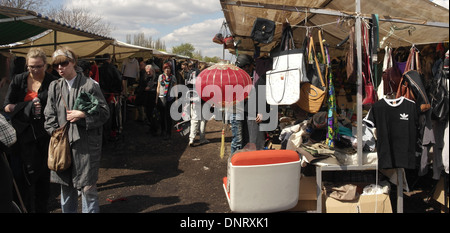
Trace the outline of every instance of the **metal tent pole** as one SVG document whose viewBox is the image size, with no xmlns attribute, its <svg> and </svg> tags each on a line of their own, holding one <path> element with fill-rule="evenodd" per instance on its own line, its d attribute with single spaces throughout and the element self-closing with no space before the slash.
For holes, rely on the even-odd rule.
<svg viewBox="0 0 450 233">
<path fill-rule="evenodd" d="M 357 15 L 355 24 L 355 28 L 357 55 L 357 156 L 357 160 L 358 166 L 363 166 L 362 155 L 363 150 L 362 139 L 362 98 L 363 94 L 362 85 L 362 55 L 361 26 L 361 22 L 362 18 L 360 17 L 361 7 L 360 0 L 356 0 L 356 11 Z"/>
<path fill-rule="evenodd" d="M 56 51 L 57 47 L 57 31 L 55 30 L 53 30 L 54 34 L 54 44 L 53 42 L 54 51 Z"/>
</svg>

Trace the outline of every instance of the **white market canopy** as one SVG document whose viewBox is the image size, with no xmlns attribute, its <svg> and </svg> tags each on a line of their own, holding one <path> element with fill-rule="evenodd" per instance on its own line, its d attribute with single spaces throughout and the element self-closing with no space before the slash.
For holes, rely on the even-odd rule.
<svg viewBox="0 0 450 233">
<path fill-rule="evenodd" d="M 301 47 L 307 28 L 312 29 L 322 28 L 324 32 L 324 38 L 332 49 L 349 35 L 350 26 L 354 24 L 354 18 L 360 14 L 355 13 L 356 5 L 356 0 L 248 0 L 244 1 L 220 0 L 223 12 L 229 28 L 236 41 L 241 39 L 241 43 L 238 47 L 238 52 L 244 52 L 248 53 L 254 51 L 254 44 L 250 36 L 254 22 L 258 17 L 276 21 L 276 29 L 273 41 L 268 44 L 261 44 L 261 52 L 269 52 L 281 40 L 282 24 L 287 21 L 293 27 L 296 46 Z M 428 0 L 360 0 L 361 10 L 360 15 L 365 19 L 371 18 L 373 14 L 378 14 L 379 18 L 380 43 L 386 37 L 384 46 L 389 43 L 394 47 L 436 43 L 449 40 L 449 10 L 433 3 Z M 234 48 L 229 51 L 235 53 Z"/>
<path fill-rule="evenodd" d="M 90 58 L 107 53 L 115 55 L 116 59 L 120 60 L 131 56 L 149 58 L 153 56 L 164 57 L 184 57 L 148 48 L 129 44 L 116 40 L 112 38 L 96 34 L 67 25 L 54 20 L 33 11 L 8 7 L 0 6 L 0 51 L 9 52 L 25 55 L 31 47 L 41 47 L 49 57 L 59 46 L 69 46 L 81 58 Z"/>
</svg>

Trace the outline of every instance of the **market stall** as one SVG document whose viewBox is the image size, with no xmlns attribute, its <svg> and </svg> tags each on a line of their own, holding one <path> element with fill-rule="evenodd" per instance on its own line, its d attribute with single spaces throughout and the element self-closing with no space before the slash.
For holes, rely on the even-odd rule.
<svg viewBox="0 0 450 233">
<path fill-rule="evenodd" d="M 339 156 L 334 151 L 331 159 L 322 159 L 315 163 L 317 198 L 316 212 L 322 212 L 322 172 L 329 171 L 344 171 L 379 170 L 379 158 L 376 151 L 364 148 L 367 144 L 368 131 L 363 119 L 379 97 L 374 99 L 370 105 L 365 105 L 368 96 L 366 76 L 370 78 L 375 89 L 379 88 L 383 66 L 385 49 L 407 47 L 407 51 L 426 51 L 425 45 L 433 44 L 434 49 L 438 43 L 448 42 L 449 38 L 449 11 L 426 0 L 402 1 L 398 0 L 390 1 L 333 0 L 317 1 L 288 0 L 284 1 L 240 1 L 220 0 L 230 32 L 236 45 L 228 49 L 232 54 L 243 53 L 249 54 L 258 58 L 263 55 L 269 55 L 273 58 L 280 49 L 278 45 L 283 44 L 286 25 L 292 28 L 293 43 L 290 48 L 309 50 L 316 48 L 322 56 L 326 58 L 328 53 L 328 65 L 334 84 L 327 83 L 327 91 L 336 89 L 336 93 L 327 93 L 335 96 L 339 103 L 334 102 L 334 112 L 325 106 L 327 118 L 347 115 L 351 125 L 349 136 L 353 138 L 355 152 Z M 340 70 L 336 70 L 330 61 L 339 61 L 335 65 L 339 63 L 346 63 L 349 52 L 354 55 L 355 64 L 353 68 L 355 73 L 353 80 L 349 74 L 341 74 L 346 81 L 352 80 L 354 86 L 353 95 L 347 95 L 351 100 L 339 98 L 342 83 L 337 82 Z M 397 212 L 403 212 L 402 190 L 406 188 L 403 166 L 392 166 L 394 175 L 391 181 L 397 185 Z M 274 29 L 265 31 L 273 34 L 273 39 L 263 43 L 255 41 L 255 27 L 262 18 L 271 21 L 276 25 Z M 305 157 L 306 152 L 298 149 L 301 143 L 301 135 L 296 142 L 290 149 L 296 150 Z M 305 39 L 313 35 L 315 43 L 309 49 L 305 47 Z M 307 118 L 314 116 L 316 112 L 307 112 Z M 339 128 L 329 124 L 328 130 Z M 301 123 L 294 133 L 301 131 Z M 383 98 L 386 93 L 382 93 L 379 99 Z M 342 114 L 351 110 L 352 114 Z M 294 103 L 293 107 L 297 108 L 298 103 Z M 376 36 L 373 28 L 377 28 Z M 422 59 L 419 63 L 426 63 Z M 322 103 L 327 105 L 327 100 Z M 351 107 L 346 107 L 349 102 Z M 324 46 L 328 52 L 324 52 Z M 369 69 L 368 64 L 372 65 Z"/>
</svg>

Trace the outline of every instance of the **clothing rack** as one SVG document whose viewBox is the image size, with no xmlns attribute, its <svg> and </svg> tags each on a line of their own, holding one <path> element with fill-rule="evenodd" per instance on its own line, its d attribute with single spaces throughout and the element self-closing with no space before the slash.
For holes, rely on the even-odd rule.
<svg viewBox="0 0 450 233">
<path fill-rule="evenodd" d="M 316 212 L 321 213 L 322 211 L 322 199 L 323 195 L 322 184 L 322 172 L 327 171 L 352 171 L 371 170 L 375 170 L 378 172 L 378 165 L 363 165 L 363 142 L 362 138 L 363 134 L 363 118 L 362 120 L 363 111 L 362 102 L 363 98 L 362 55 L 362 43 L 361 28 L 363 17 L 359 13 L 361 10 L 360 0 L 356 0 L 356 9 L 357 15 L 355 18 L 355 35 L 357 54 L 357 125 L 357 165 L 335 166 L 316 166 L 317 201 Z M 398 184 L 397 187 L 397 213 L 403 213 L 403 179 L 401 169 L 397 169 Z"/>
</svg>

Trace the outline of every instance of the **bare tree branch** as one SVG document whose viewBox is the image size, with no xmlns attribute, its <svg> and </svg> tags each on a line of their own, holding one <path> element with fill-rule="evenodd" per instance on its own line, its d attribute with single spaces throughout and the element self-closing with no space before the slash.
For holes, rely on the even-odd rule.
<svg viewBox="0 0 450 233">
<path fill-rule="evenodd" d="M 92 14 L 89 9 L 85 8 L 73 8 L 62 7 L 58 8 L 54 8 L 49 10 L 47 14 L 49 17 L 53 18 L 58 21 L 89 32 L 106 36 L 109 36 L 114 29 L 111 23 L 103 21 L 102 16 Z"/>
<path fill-rule="evenodd" d="M 69 8 L 61 6 L 50 8 L 52 9 L 47 10 L 48 5 L 48 0 L 0 0 L 0 5 L 10 7 L 31 10 L 44 14 L 56 20 L 69 25 L 92 33 L 101 35 L 105 36 L 109 36 L 114 29 L 110 22 L 104 22 L 101 16 L 93 14 L 86 8 Z"/>
<path fill-rule="evenodd" d="M 14 8 L 18 8 L 22 9 L 31 10 L 35 11 L 40 12 L 48 5 L 48 0 L 1 0 L 0 3 L 1 6 L 5 6 Z"/>
<path fill-rule="evenodd" d="M 163 42 L 159 37 L 155 42 L 151 36 L 147 38 L 146 38 L 144 33 L 143 32 L 132 35 L 131 34 L 127 34 L 126 37 L 126 43 L 132 44 L 144 47 L 157 49 L 158 50 L 166 51 L 166 48 L 164 40 Z M 133 42 L 132 40 L 133 37 Z"/>
</svg>

